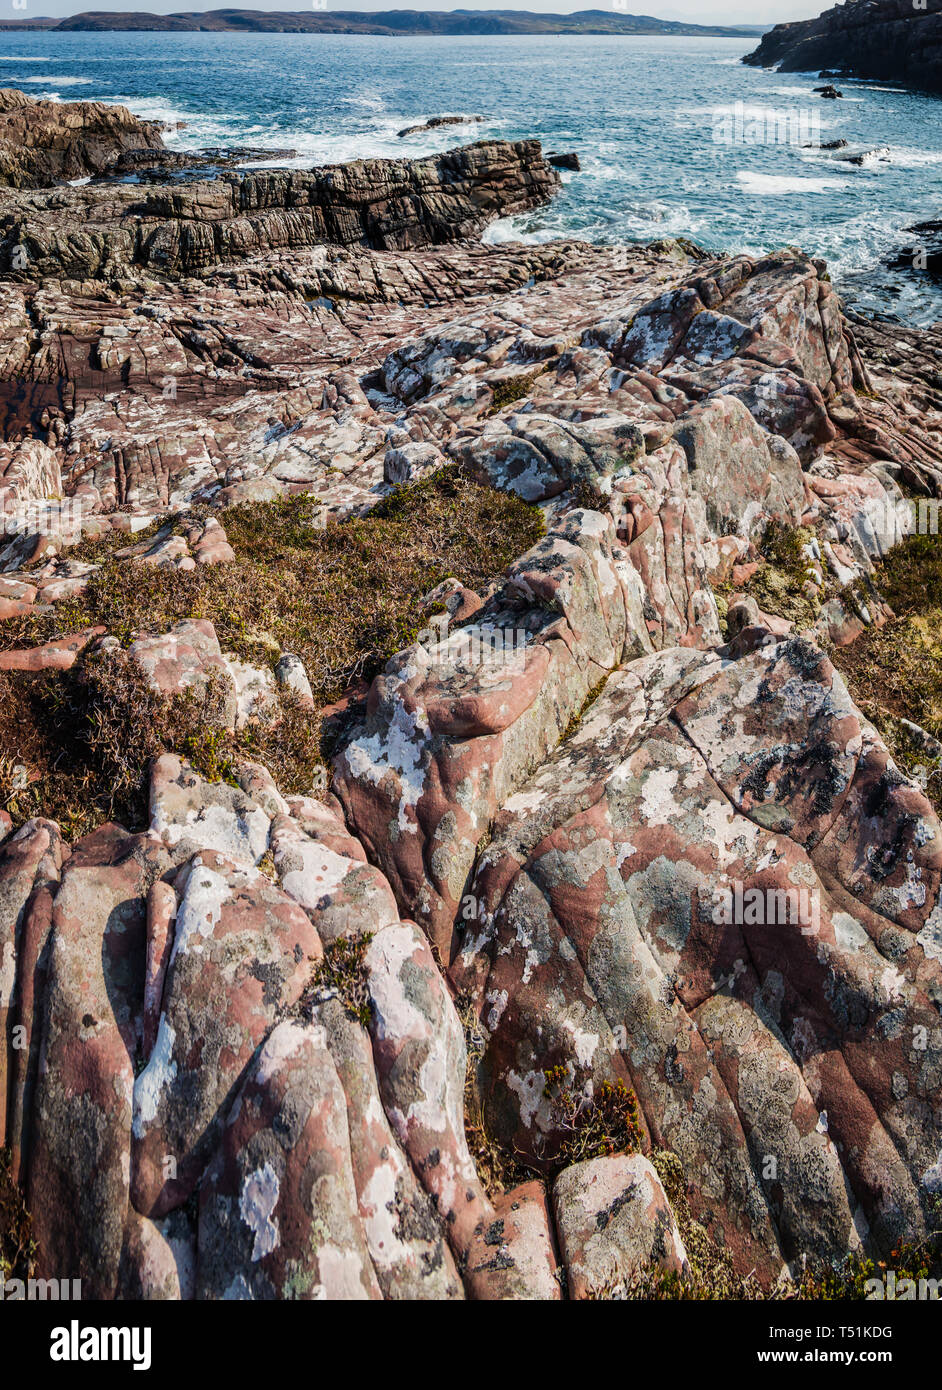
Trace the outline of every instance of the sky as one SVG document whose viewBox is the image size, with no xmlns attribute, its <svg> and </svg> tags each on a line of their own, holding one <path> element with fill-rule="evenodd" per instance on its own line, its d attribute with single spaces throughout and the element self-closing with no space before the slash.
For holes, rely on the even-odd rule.
<svg viewBox="0 0 942 1390">
<path fill-rule="evenodd" d="M 664 0 L 640 0 L 630 5 L 628 12 L 704 24 L 769 24 L 811 17 L 830 7 L 832 0 Z M 15 19 L 25 18 L 30 14 L 61 17 L 86 10 L 165 13 L 223 8 L 227 5 L 264 10 L 299 10 L 307 8 L 302 0 L 31 0 L 27 14 L 18 9 L 10 16 Z M 372 11 L 396 8 L 438 10 L 515 8 L 539 12 L 570 13 L 578 9 L 607 8 L 605 0 L 534 0 L 511 3 L 505 0 L 408 0 L 328 0 L 330 9 Z"/>
</svg>

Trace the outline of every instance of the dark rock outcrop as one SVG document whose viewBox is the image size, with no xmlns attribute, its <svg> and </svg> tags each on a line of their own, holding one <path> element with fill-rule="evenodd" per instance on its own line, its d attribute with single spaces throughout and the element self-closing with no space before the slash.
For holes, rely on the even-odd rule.
<svg viewBox="0 0 942 1390">
<path fill-rule="evenodd" d="M 926 0 L 924 5 L 914 6 L 911 0 L 851 0 L 827 10 L 815 19 L 778 25 L 763 37 L 759 47 L 742 60 L 751 66 L 774 67 L 788 72 L 836 69 L 839 75 L 903 83 L 911 88 L 942 94 L 942 3 L 938 0 Z"/>
<path fill-rule="evenodd" d="M 129 272 L 132 266 L 146 266 L 159 273 L 188 274 L 204 272 L 218 264 L 273 250 L 298 249 L 322 243 L 390 249 L 407 249 L 452 242 L 475 236 L 492 220 L 528 210 L 547 201 L 559 187 L 559 175 L 546 164 L 538 140 L 484 141 L 419 160 L 367 160 L 305 172 L 278 170 L 233 174 L 211 182 L 142 190 L 134 186 L 84 187 L 43 194 L 6 195 L 0 203 L 0 270 L 80 280 Z"/>
<path fill-rule="evenodd" d="M 265 150 L 254 148 L 228 146 L 191 151 L 160 149 L 137 149 L 122 152 L 107 169 L 105 177 L 119 179 L 132 177 L 140 181 L 149 183 L 166 182 L 178 179 L 191 181 L 201 177 L 211 177 L 222 170 L 233 169 L 248 163 L 260 163 L 275 165 L 296 157 L 296 151 L 288 148 Z"/>
<path fill-rule="evenodd" d="M 419 133 L 445 126 L 482 123 L 484 119 L 481 115 L 448 115 L 432 117 L 420 123 L 412 125 L 403 129 L 398 132 L 398 138 L 404 138 Z"/>
<path fill-rule="evenodd" d="M 106 172 L 122 152 L 162 146 L 159 124 L 139 120 L 127 108 L 94 102 L 61 103 L 33 99 L 17 89 L 0 88 L 0 184 L 20 188 L 50 186 L 60 181 L 97 175 Z"/>
</svg>

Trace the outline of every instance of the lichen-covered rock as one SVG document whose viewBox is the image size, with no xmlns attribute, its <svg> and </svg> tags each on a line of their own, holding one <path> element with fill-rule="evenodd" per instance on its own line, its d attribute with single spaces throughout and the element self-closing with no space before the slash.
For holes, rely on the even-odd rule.
<svg viewBox="0 0 942 1390">
<path fill-rule="evenodd" d="M 683 1276 L 689 1272 L 687 1254 L 672 1210 L 654 1166 L 641 1154 L 597 1158 L 574 1165 L 559 1174 L 553 1186 L 553 1204 L 570 1297 L 578 1300 L 622 1293 L 634 1277 L 652 1270 Z"/>
<path fill-rule="evenodd" d="M 186 857 L 202 849 L 215 850 L 233 859 L 257 864 L 268 849 L 271 818 L 245 791 L 226 782 L 210 782 L 201 777 L 188 763 L 175 755 L 165 754 L 155 760 L 151 770 L 149 800 L 151 832 Z"/>
<path fill-rule="evenodd" d="M 224 1122 L 226 1107 L 243 1070 L 269 1029 L 298 999 L 323 948 L 309 918 L 296 904 L 245 861 L 232 861 L 211 849 L 193 856 L 177 873 L 173 885 L 176 898 L 172 948 L 167 962 L 155 1042 L 146 1065 L 133 1082 L 133 1203 L 142 1215 L 160 1217 L 183 1203 L 196 1186 Z"/>
<path fill-rule="evenodd" d="M 305 818 L 310 834 L 292 817 L 282 816 L 273 821 L 271 843 L 276 872 L 283 891 L 306 911 L 316 926 L 320 938 L 325 944 L 341 936 L 358 937 L 372 934 L 399 919 L 395 897 L 381 871 L 366 862 L 361 850 L 354 856 L 351 852 L 352 841 L 340 820 L 325 807 L 319 806 L 320 815 L 316 821 L 312 812 Z"/>
<path fill-rule="evenodd" d="M 648 645 L 633 591 L 618 568 L 612 522 L 598 513 L 580 511 L 571 515 L 509 569 L 505 586 L 480 613 L 481 622 L 459 629 L 429 650 L 419 645 L 393 659 L 372 686 L 366 718 L 334 761 L 334 788 L 351 825 L 390 880 L 402 913 L 413 914 L 446 958 L 453 950 L 454 924 L 477 843 L 497 809 L 528 768 L 544 756 L 598 680 L 630 654 Z M 625 571 L 636 574 L 626 559 Z"/>
<path fill-rule="evenodd" d="M 180 694 L 189 691 L 204 693 L 211 690 L 219 694 L 219 720 L 224 727 L 235 728 L 238 704 L 235 682 L 221 651 L 212 623 L 202 619 L 187 619 L 177 624 L 165 635 L 139 637 L 128 647 L 127 656 L 141 667 L 155 690 L 168 695 Z"/>
<path fill-rule="evenodd" d="M 193 1296 L 192 1286 L 186 1287 L 185 1295 L 181 1283 L 181 1269 L 173 1247 L 157 1224 L 140 1215 L 132 1207 L 128 1209 L 116 1297 L 126 1300 L 137 1301 L 174 1301 Z"/>
<path fill-rule="evenodd" d="M 611 494 L 613 474 L 635 462 L 643 449 L 642 435 L 636 424 L 622 416 L 597 417 L 580 424 L 522 411 L 505 421 L 488 422 L 479 438 L 452 450 L 475 477 L 503 490 L 514 492 L 528 501 L 540 502 L 572 489 L 583 489 L 587 497 L 598 499 Z"/>
<path fill-rule="evenodd" d="M 495 1216 L 469 1153 L 464 1128 L 465 1044 L 461 1024 L 425 938 L 412 923 L 404 922 L 384 928 L 371 942 L 366 957 L 373 1016 L 370 1028 L 379 1087 L 389 1120 L 422 1185 L 431 1196 L 459 1266 L 465 1266 L 474 1237 Z M 475 1292 L 475 1276 L 468 1270 L 469 1292 Z"/>
<path fill-rule="evenodd" d="M 232 1104 L 217 1153 L 200 1187 L 198 1297 L 205 1299 L 369 1300 L 382 1297 L 358 1219 L 343 1090 L 320 1027 L 285 1021 L 276 1027 L 258 1052 Z"/>
<path fill-rule="evenodd" d="M 320 1006 L 315 1017 L 326 1033 L 326 1043 L 344 1090 L 353 1171 L 359 1213 L 367 1246 L 384 1298 L 394 1300 L 462 1299 L 463 1289 L 433 1199 L 424 1191 L 392 1131 L 380 1099 L 369 1038 L 362 1027 L 348 1017 L 340 1000 L 330 1000 Z"/>
<path fill-rule="evenodd" d="M 533 1180 L 494 1197 L 495 1219 L 476 1236 L 468 1257 L 468 1272 L 478 1290 L 478 1296 L 493 1300 L 558 1300 L 562 1297 L 552 1218 L 546 1192 L 541 1182 Z"/>
<path fill-rule="evenodd" d="M 741 1268 L 768 1277 L 804 1254 L 834 1259 L 862 1240 L 880 1251 L 922 1226 L 938 1153 L 938 1080 L 907 1040 L 936 1035 L 939 963 L 931 924 L 938 910 L 940 829 L 924 797 L 895 772 L 872 730 L 860 723 L 839 677 L 810 642 L 797 639 L 763 645 L 734 662 L 720 654 L 667 651 L 634 663 L 614 677 L 575 733 L 505 805 L 471 884 L 477 911 L 451 973 L 456 987 L 471 991 L 489 1036 L 480 1075 L 492 1130 L 546 1164 L 560 1142 L 559 1120 L 545 1086 L 546 1070 L 559 1066 L 589 1103 L 601 1083 L 627 1074 L 654 1142 L 672 1149 L 697 1178 L 691 1206 Z"/>
<path fill-rule="evenodd" d="M 799 458 L 792 448 L 771 449 L 768 436 L 756 422 L 749 410 L 733 396 L 717 396 L 683 414 L 673 434 L 686 456 L 691 486 L 705 500 L 707 521 L 717 537 L 733 533 L 747 535 L 755 529 L 759 518 L 797 525 L 805 506 L 805 491 Z M 730 467 L 730 459 L 735 459 L 735 467 Z"/>
<path fill-rule="evenodd" d="M 59 1278 L 81 1278 L 84 1293 L 93 1298 L 115 1296 L 128 1205 L 134 1062 L 140 1037 L 146 923 L 142 897 L 150 883 L 170 868 L 170 855 L 156 841 L 107 826 L 82 840 L 67 859 L 52 910 L 40 1072 L 37 1078 L 31 1132 L 28 1194 L 44 1273 Z"/>
</svg>

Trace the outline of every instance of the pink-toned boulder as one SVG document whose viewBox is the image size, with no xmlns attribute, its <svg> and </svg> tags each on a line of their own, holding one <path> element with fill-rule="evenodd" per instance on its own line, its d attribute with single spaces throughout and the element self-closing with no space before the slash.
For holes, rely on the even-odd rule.
<svg viewBox="0 0 942 1390">
<path fill-rule="evenodd" d="M 16 671 L 37 672 L 49 670 L 67 671 L 74 665 L 80 653 L 97 637 L 104 635 L 106 631 L 105 627 L 95 626 L 32 648 L 0 651 L 0 671 Z"/>
<path fill-rule="evenodd" d="M 44 1277 L 81 1278 L 84 1297 L 109 1298 L 115 1296 L 128 1205 L 134 1064 L 140 1036 L 146 922 L 143 896 L 149 883 L 169 868 L 169 854 L 156 842 L 107 825 L 79 842 L 66 862 L 52 912 L 41 1065 L 37 1081 L 29 1161 L 28 1197 Z"/>
<path fill-rule="evenodd" d="M 553 1187 L 553 1201 L 563 1263 L 566 1271 L 570 1298 L 577 1299 L 617 1295 L 634 1276 L 652 1269 L 682 1275 L 688 1271 L 687 1255 L 671 1208 L 653 1164 L 640 1154 L 599 1158 L 574 1165 L 561 1172 Z"/>
<path fill-rule="evenodd" d="M 196 855 L 178 872 L 173 884 L 177 899 L 172 950 L 166 968 L 156 1040 L 146 1065 L 134 1082 L 132 1201 L 142 1215 L 161 1216 L 183 1203 L 196 1186 L 219 1135 L 240 1074 L 268 1030 L 297 1001 L 322 950 L 318 935 L 301 909 L 251 866 L 208 850 Z"/>
<path fill-rule="evenodd" d="M 447 1300 L 464 1298 L 464 1292 L 436 1205 L 420 1185 L 389 1124 L 378 1091 L 369 1036 L 346 1012 L 340 1000 L 332 999 L 319 1006 L 314 1019 L 324 1028 L 327 1045 L 344 1089 L 353 1171 L 359 1215 L 370 1255 L 384 1298 L 392 1300 Z"/>
<path fill-rule="evenodd" d="M 373 1013 L 370 1029 L 380 1092 L 390 1123 L 426 1191 L 432 1198 L 456 1260 L 463 1265 L 477 1234 L 494 1218 L 494 1210 L 483 1189 L 469 1153 L 464 1128 L 465 1043 L 460 1021 L 425 938 L 412 923 L 404 922 L 384 928 L 372 939 L 365 958 Z M 468 1290 L 474 1297 L 476 1282 L 470 1274 Z"/>
<path fill-rule="evenodd" d="M 561 1294 L 552 1218 L 546 1192 L 541 1181 L 532 1181 L 494 1197 L 495 1219 L 476 1236 L 468 1260 L 468 1276 L 474 1281 L 478 1297 L 493 1300 L 560 1300 Z"/>
<path fill-rule="evenodd" d="M 182 1296 L 179 1264 L 173 1248 L 157 1225 L 130 1207 L 127 1216 L 116 1298 L 133 1301 L 179 1301 Z M 192 1297 L 193 1291 L 189 1289 L 186 1296 Z"/>
<path fill-rule="evenodd" d="M 204 849 L 217 851 L 233 859 L 256 864 L 269 848 L 270 816 L 241 788 L 226 782 L 210 782 L 199 775 L 187 761 L 171 754 L 164 754 L 155 760 L 151 769 L 149 803 L 151 831 L 183 858 Z"/>
<path fill-rule="evenodd" d="M 128 657 L 140 664 L 154 689 L 172 695 L 192 689 L 197 692 L 204 691 L 211 685 L 218 693 L 221 701 L 220 720 L 225 727 L 234 727 L 236 715 L 236 693 L 233 680 L 222 654 L 212 623 L 201 619 L 189 619 L 179 623 L 163 636 L 139 636 L 128 648 Z"/>
<path fill-rule="evenodd" d="M 215 1157 L 200 1187 L 198 1296 L 204 1299 L 370 1300 L 382 1297 L 359 1221 L 343 1088 L 318 1026 L 286 1021 L 276 1027 L 261 1047 L 237 1093 Z"/>
<path fill-rule="evenodd" d="M 55 822 L 33 819 L 3 843 L 0 853 L 0 1146 L 7 1143 L 7 1097 L 12 1094 L 19 1053 L 29 1048 L 28 1036 L 21 1037 L 19 1047 L 15 1046 L 13 1027 L 31 1020 L 31 1009 L 23 1001 L 23 992 L 30 989 L 32 976 L 23 971 L 25 925 L 35 892 L 58 881 L 62 864 L 69 852 Z"/>
<path fill-rule="evenodd" d="M 349 838 L 334 817 L 331 834 L 312 836 L 303 831 L 296 820 L 288 816 L 279 816 L 272 824 L 271 845 L 279 882 L 284 892 L 308 913 L 323 942 L 334 941 L 338 936 L 355 937 L 371 934 L 400 919 L 395 898 L 386 879 L 378 869 L 348 854 Z M 331 839 L 339 849 L 331 847 Z"/>
</svg>

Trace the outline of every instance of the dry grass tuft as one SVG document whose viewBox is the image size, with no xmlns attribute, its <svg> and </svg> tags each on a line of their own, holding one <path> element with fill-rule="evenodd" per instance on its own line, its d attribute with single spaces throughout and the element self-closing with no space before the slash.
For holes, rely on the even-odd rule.
<svg viewBox="0 0 942 1390">
<path fill-rule="evenodd" d="M 184 618 L 205 618 L 213 623 L 222 648 L 253 664 L 272 668 L 283 650 L 302 657 L 319 707 L 337 701 L 357 679 L 369 680 L 395 652 L 412 642 L 427 619 L 418 606 L 427 591 L 449 575 L 480 589 L 541 536 L 542 514 L 519 499 L 472 482 L 454 465 L 412 486 L 396 489 L 366 518 L 316 527 L 317 499 L 305 493 L 275 502 L 234 506 L 219 515 L 236 554 L 235 563 L 185 572 L 115 559 L 127 536 L 87 542 L 69 555 L 99 564 L 82 596 L 58 603 L 49 614 L 0 621 L 0 648 L 31 646 L 90 626 L 102 625 L 125 645 L 141 634 L 163 633 Z M 0 674 L 0 804 L 18 823 L 38 813 L 59 821 L 67 837 L 76 838 L 107 819 L 137 830 L 146 824 L 147 775 L 150 761 L 164 750 L 185 756 L 210 780 L 232 779 L 239 759 L 264 762 L 283 794 L 307 793 L 323 763 L 320 721 L 291 693 L 281 694 L 281 720 L 272 724 L 259 719 L 234 736 L 220 729 L 220 694 L 213 689 L 169 698 L 151 690 L 142 672 L 126 661 L 91 656 L 67 673 Z M 193 513 L 140 534 L 189 526 Z"/>
<path fill-rule="evenodd" d="M 881 627 L 867 629 L 850 645 L 832 650 L 829 656 L 846 681 L 854 701 L 878 729 L 898 764 L 909 776 L 922 770 L 927 792 L 938 810 L 942 810 L 942 771 L 938 759 L 929 758 L 900 723 L 905 719 L 920 726 L 936 739 L 942 740 L 942 538 L 927 535 L 910 537 L 892 550 L 880 567 L 874 581 L 896 615 Z"/>
<path fill-rule="evenodd" d="M 273 502 L 236 505 L 218 514 L 237 556 L 234 563 L 184 572 L 104 558 L 81 597 L 59 603 L 48 617 L 0 622 L 0 647 L 28 645 L 99 623 L 125 643 L 139 633 L 161 633 L 186 617 L 212 620 L 222 648 L 256 664 L 273 667 L 281 650 L 296 653 L 304 662 L 318 706 L 336 702 L 356 679 L 371 679 L 391 655 L 414 641 L 426 618 L 418 612 L 419 599 L 445 578 L 455 576 L 471 589 L 483 587 L 544 533 L 541 513 L 518 498 L 472 482 L 455 465 L 417 483 L 394 490 L 368 517 L 316 527 L 317 500 L 308 493 Z M 181 529 L 193 519 L 187 516 L 174 523 Z"/>
<path fill-rule="evenodd" d="M 0 1147 L 0 1281 L 17 1279 L 25 1281 L 34 1276 L 37 1253 L 37 1247 L 32 1235 L 32 1220 L 21 1191 L 14 1181 L 10 1171 L 10 1157 L 8 1148 Z"/>
</svg>

